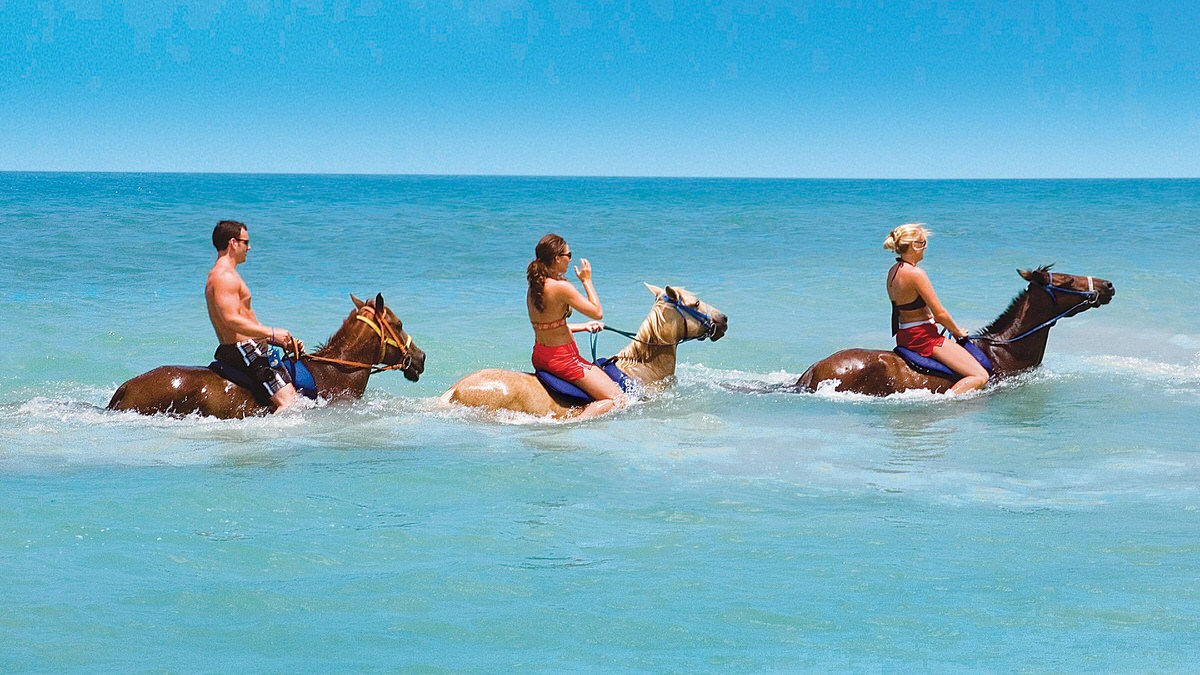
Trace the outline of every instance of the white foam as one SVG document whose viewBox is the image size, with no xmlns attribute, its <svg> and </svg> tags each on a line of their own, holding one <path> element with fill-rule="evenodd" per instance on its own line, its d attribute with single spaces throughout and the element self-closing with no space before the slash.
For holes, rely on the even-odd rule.
<svg viewBox="0 0 1200 675">
<path fill-rule="evenodd" d="M 1200 335 L 1179 334 L 1175 334 L 1166 340 L 1168 343 L 1186 350 L 1200 350 Z"/>
<path fill-rule="evenodd" d="M 909 390 L 882 397 L 836 390 L 840 383 L 837 379 L 822 381 L 815 392 L 798 392 L 791 388 L 802 375 L 780 370 L 767 373 L 759 373 L 734 369 L 720 369 L 707 367 L 702 364 L 681 364 L 679 370 L 681 382 L 690 386 L 695 385 L 750 394 L 800 396 L 813 397 L 831 401 L 851 403 L 922 404 L 967 400 L 986 394 L 1002 386 L 1011 386 L 1011 379 L 982 390 L 959 396 L 949 396 L 924 390 Z"/>
<path fill-rule="evenodd" d="M 1189 364 L 1168 363 L 1139 357 L 1108 355 L 1082 357 L 1082 362 L 1104 373 L 1127 376 L 1132 375 L 1139 378 L 1159 382 L 1165 381 L 1172 384 L 1191 384 L 1200 383 L 1200 354 Z"/>
</svg>

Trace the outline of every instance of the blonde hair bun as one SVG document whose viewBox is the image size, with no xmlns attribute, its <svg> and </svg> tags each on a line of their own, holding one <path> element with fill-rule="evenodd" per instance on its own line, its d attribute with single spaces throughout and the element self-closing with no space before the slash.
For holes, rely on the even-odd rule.
<svg viewBox="0 0 1200 675">
<path fill-rule="evenodd" d="M 896 252 L 904 252 L 915 241 L 919 239 L 923 236 L 928 237 L 929 232 L 925 227 L 925 223 L 905 223 L 893 229 L 884 240 L 883 245 L 884 249 Z"/>
</svg>

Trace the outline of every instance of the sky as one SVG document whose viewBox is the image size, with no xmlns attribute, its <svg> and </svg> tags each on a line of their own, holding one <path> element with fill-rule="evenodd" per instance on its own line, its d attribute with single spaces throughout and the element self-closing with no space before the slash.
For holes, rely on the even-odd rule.
<svg viewBox="0 0 1200 675">
<path fill-rule="evenodd" d="M 1194 0 L 1153 2 L 1046 1 L 978 2 L 896 1 L 770 2 L 369 0 L 0 0 L 0 170 L 876 178 L 1200 177 L 1200 4 Z"/>
</svg>

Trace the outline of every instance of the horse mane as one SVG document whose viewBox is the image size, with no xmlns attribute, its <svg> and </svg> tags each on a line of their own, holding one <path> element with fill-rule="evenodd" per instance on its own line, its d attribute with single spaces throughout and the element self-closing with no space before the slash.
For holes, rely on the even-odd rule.
<svg viewBox="0 0 1200 675">
<path fill-rule="evenodd" d="M 647 345 L 643 343 L 661 344 L 667 342 L 662 335 L 664 320 L 662 306 L 656 301 L 650 312 L 643 321 L 636 334 L 636 338 L 616 355 L 617 358 L 623 358 L 635 361 L 642 361 L 645 357 L 639 353 L 646 350 Z"/>
<path fill-rule="evenodd" d="M 996 331 L 1011 325 L 1016 318 L 1023 301 L 1028 295 L 1029 287 L 1027 286 L 1018 293 L 1012 300 L 1008 306 L 1001 314 L 978 333 L 979 336 L 986 336 L 990 337 L 995 335 Z M 1033 272 L 1035 274 L 1047 272 L 1053 267 L 1053 263 L 1037 267 Z"/>
<path fill-rule="evenodd" d="M 327 356 L 330 348 L 329 343 L 339 334 L 344 330 L 356 313 L 354 312 L 344 320 L 342 325 L 326 340 L 318 345 L 315 350 L 310 354 L 317 356 Z"/>
</svg>

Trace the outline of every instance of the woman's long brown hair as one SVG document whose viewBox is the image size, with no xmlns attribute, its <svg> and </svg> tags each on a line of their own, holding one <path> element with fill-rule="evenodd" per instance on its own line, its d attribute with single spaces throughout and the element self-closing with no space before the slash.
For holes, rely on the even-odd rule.
<svg viewBox="0 0 1200 675">
<path fill-rule="evenodd" d="M 546 279 L 554 276 L 551 267 L 558 255 L 563 254 L 566 250 L 566 242 L 562 237 L 551 232 L 540 239 L 535 249 L 535 258 L 527 265 L 527 278 L 529 286 L 528 292 L 534 306 L 539 312 L 544 311 L 543 303 L 544 283 Z"/>
</svg>

